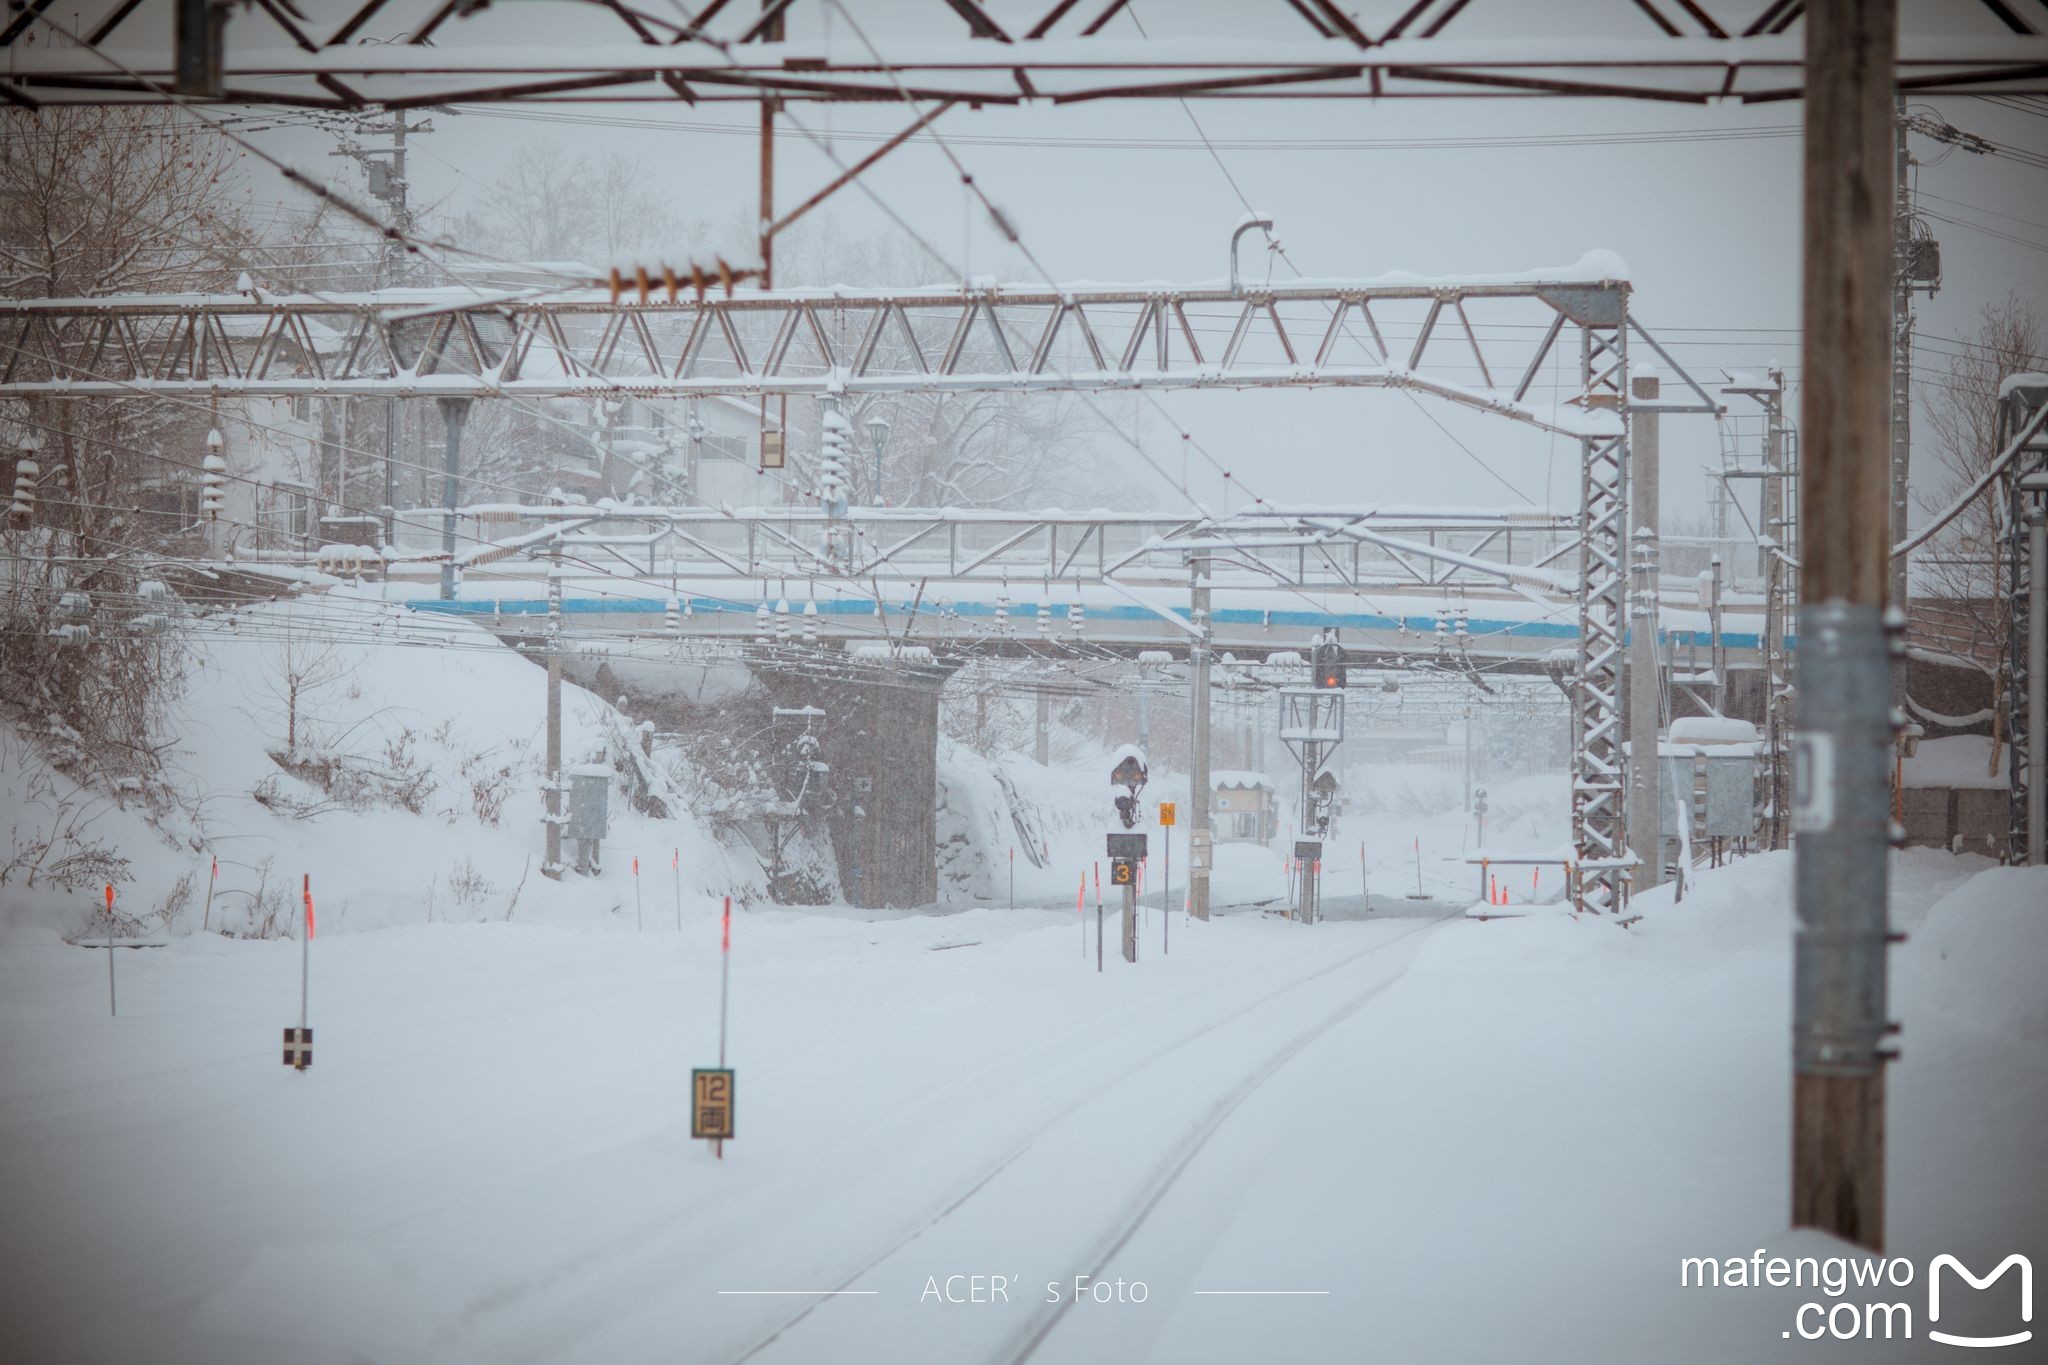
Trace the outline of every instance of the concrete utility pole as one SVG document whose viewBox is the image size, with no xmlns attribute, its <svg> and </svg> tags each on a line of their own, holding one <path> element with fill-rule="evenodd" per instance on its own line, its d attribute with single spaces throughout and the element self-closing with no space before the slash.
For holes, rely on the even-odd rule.
<svg viewBox="0 0 2048 1365">
<path fill-rule="evenodd" d="M 1638 861 L 1632 890 L 1651 889 L 1665 880 L 1659 752 L 1661 696 L 1658 638 L 1660 563 L 1659 418 L 1654 410 L 1632 412 L 1629 486 L 1631 506 L 1631 608 L 1628 641 L 1628 733 L 1631 746 L 1628 842 Z M 1656 400 L 1660 393 L 1660 379 L 1639 366 L 1630 383 L 1633 399 Z"/>
<path fill-rule="evenodd" d="M 437 399 L 443 414 L 445 432 L 443 498 L 444 504 L 442 535 L 443 558 L 440 579 L 440 599 L 448 602 L 455 597 L 455 564 L 457 511 L 460 491 L 460 436 L 471 399 Z"/>
<path fill-rule="evenodd" d="M 2025 845 L 2026 866 L 2044 866 L 2044 836 L 2048 836 L 2048 818 L 2044 818 L 2044 796 L 2048 790 L 2048 468 L 2024 475 L 2018 484 L 2026 504 L 2025 523 L 2028 548 L 2026 566 L 2028 585 L 2025 670 L 2026 694 L 2026 754 Z"/>
<path fill-rule="evenodd" d="M 1049 736 L 1050 702 L 1049 694 L 1042 685 L 1035 691 L 1034 761 L 1041 766 L 1047 766 L 1049 762 Z"/>
<path fill-rule="evenodd" d="M 1193 918 L 1205 921 L 1210 918 L 1210 904 L 1213 797 L 1211 793 L 1210 736 L 1211 611 L 1210 560 L 1206 555 L 1191 559 L 1191 623 L 1198 634 L 1190 652 L 1191 676 L 1190 708 L 1191 728 L 1190 758 L 1189 907 Z"/>
<path fill-rule="evenodd" d="M 1890 542 L 1898 545 L 1908 537 L 1907 508 L 1910 459 L 1911 359 L 1915 274 L 1911 225 L 1910 158 L 1903 96 L 1894 96 L 1893 296 L 1891 365 Z M 1903 611 L 1909 604 L 1908 556 L 1901 554 L 1890 561 L 1889 600 Z M 1900 668 L 1893 680 L 1891 704 L 1904 708 L 1906 669 Z"/>
<path fill-rule="evenodd" d="M 1886 1061 L 1890 716 L 1885 601 L 1888 575 L 1892 233 L 1887 211 L 1893 200 L 1896 0 L 1809 0 L 1806 24 L 1802 438 L 1800 662 L 1796 874 L 1792 1220 L 1877 1250 L 1884 1242 L 1884 1065 Z"/>
<path fill-rule="evenodd" d="M 404 111 L 390 111 L 387 122 L 364 128 L 365 133 L 390 138 L 389 147 L 360 147 L 348 142 L 330 154 L 350 157 L 363 165 L 370 195 L 385 205 L 391 226 L 409 238 L 415 226 L 410 211 L 407 166 L 407 134 L 432 130 L 431 122 L 408 123 Z M 384 399 L 383 482 L 381 510 L 386 544 L 392 541 L 394 516 L 394 472 L 400 408 L 395 396 Z M 379 288 L 405 283 L 406 252 L 398 240 L 387 237 L 380 253 L 375 280 Z"/>
<path fill-rule="evenodd" d="M 550 545 L 548 573 L 547 676 L 546 688 L 544 805 L 545 841 L 543 875 L 558 880 L 562 877 L 562 803 L 564 791 L 561 755 L 562 645 L 561 636 L 563 588 L 559 537 Z"/>
</svg>

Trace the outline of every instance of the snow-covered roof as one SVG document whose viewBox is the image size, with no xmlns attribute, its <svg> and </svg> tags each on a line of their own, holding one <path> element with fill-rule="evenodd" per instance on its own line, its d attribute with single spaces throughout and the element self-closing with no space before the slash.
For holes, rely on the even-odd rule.
<svg viewBox="0 0 2048 1365">
<path fill-rule="evenodd" d="M 1274 784 L 1265 774 L 1243 770 L 1214 770 L 1211 774 L 1212 786 L 1216 789 L 1229 789 L 1246 790 L 1255 789 L 1274 790 Z"/>
<path fill-rule="evenodd" d="M 1717 717 L 1687 717 L 1672 720 L 1669 729 L 1669 742 L 1676 745 L 1755 744 L 1759 739 L 1757 727 L 1747 721 Z"/>
</svg>

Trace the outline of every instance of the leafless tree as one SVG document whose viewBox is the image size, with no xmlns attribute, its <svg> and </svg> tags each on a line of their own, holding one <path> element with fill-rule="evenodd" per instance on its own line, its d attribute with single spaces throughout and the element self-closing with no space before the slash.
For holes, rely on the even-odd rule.
<svg viewBox="0 0 2048 1365">
<path fill-rule="evenodd" d="M 1925 416 L 1942 472 L 1920 501 L 1930 511 L 1948 508 L 1989 469 L 1997 455 L 1997 404 L 2000 382 L 2010 374 L 2048 368 L 2043 314 L 2038 306 L 2014 293 L 2001 303 L 1984 306 L 1975 335 L 1967 339 L 1936 386 Z M 1987 659 L 2001 693 L 2009 666 L 2010 605 L 2005 590 L 2009 490 L 1996 480 L 1939 533 L 1914 564 L 1923 599 L 1945 616 L 1970 623 L 1975 658 Z M 1996 773 L 2005 731 L 2003 713 L 1995 706 L 1989 771 Z"/>
<path fill-rule="evenodd" d="M 633 252 L 661 252 L 675 260 L 702 236 L 702 226 L 686 220 L 657 186 L 662 181 L 642 159 L 614 150 L 589 159 L 552 138 L 526 144 L 517 160 L 485 189 L 469 215 L 455 223 L 456 239 L 519 262 L 580 262 L 600 269 Z"/>
<path fill-rule="evenodd" d="M 178 637 L 136 626 L 153 611 L 137 595 L 142 583 L 157 576 L 138 556 L 179 542 L 185 523 L 150 508 L 151 490 L 180 479 L 196 482 L 208 414 L 201 408 L 136 400 L 50 400 L 0 404 L 0 445 L 39 444 L 37 496 L 28 524 L 0 530 L 0 544 L 11 566 L 0 599 L 0 690 L 11 714 L 47 724 L 49 756 L 80 782 L 152 777 L 161 747 L 152 734 L 178 672 Z M 13 297 L 102 296 L 128 290 L 218 289 L 231 286 L 252 240 L 232 195 L 240 152 L 176 110 L 51 107 L 0 115 L 0 293 Z M 66 623 L 91 626 L 90 643 L 58 648 L 54 634 Z M 88 344 L 83 322 L 56 337 L 59 347 Z"/>
</svg>

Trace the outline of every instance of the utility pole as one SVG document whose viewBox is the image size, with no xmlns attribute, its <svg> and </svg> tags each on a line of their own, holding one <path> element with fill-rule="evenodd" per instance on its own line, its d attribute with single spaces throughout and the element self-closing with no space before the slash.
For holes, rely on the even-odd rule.
<svg viewBox="0 0 2048 1365">
<path fill-rule="evenodd" d="M 1660 885 L 1664 879 L 1659 741 L 1661 682 L 1658 652 L 1660 565 L 1659 419 L 1655 409 L 1638 409 L 1631 414 L 1630 467 L 1628 481 L 1631 504 L 1631 607 L 1628 640 L 1628 733 L 1631 746 L 1628 842 L 1637 860 L 1632 889 L 1639 892 Z M 1653 401 L 1660 396 L 1660 378 L 1638 365 L 1630 381 L 1631 399 Z"/>
<path fill-rule="evenodd" d="M 1894 142 L 1893 284 L 1891 365 L 1890 542 L 1897 545 L 1907 538 L 1907 506 L 1910 457 L 1911 362 L 1914 275 L 1909 149 L 1904 97 L 1895 95 Z M 1908 556 L 1901 554 L 1890 561 L 1889 600 L 1904 611 L 1909 603 Z M 1892 705 L 1904 709 L 1906 669 L 1897 669 L 1892 686 Z M 1939 280 L 1929 283 L 1930 295 Z"/>
<path fill-rule="evenodd" d="M 562 802 L 564 790 L 561 756 L 562 716 L 562 605 L 563 587 L 559 536 L 550 545 L 547 587 L 548 601 L 545 743 L 544 820 L 546 829 L 543 875 L 558 881 L 562 875 Z"/>
<path fill-rule="evenodd" d="M 391 227 L 409 238 L 415 228 L 409 205 L 406 143 L 409 133 L 432 131 L 431 121 L 408 123 L 404 111 L 389 111 L 386 122 L 363 127 L 365 134 L 389 138 L 389 146 L 360 146 L 347 142 L 329 154 L 353 158 L 364 167 L 369 193 L 386 207 Z M 394 470 L 397 458 L 398 399 L 388 396 L 384 401 L 383 482 L 381 513 L 386 545 L 392 542 L 395 503 Z M 374 282 L 378 288 L 405 283 L 406 251 L 397 239 L 387 236 L 380 251 Z"/>
<path fill-rule="evenodd" d="M 1213 797 L 1211 793 L 1210 756 L 1211 588 L 1211 563 L 1207 554 L 1191 558 L 1191 623 L 1197 634 L 1190 652 L 1191 674 L 1190 711 L 1191 715 L 1189 856 L 1188 881 L 1190 911 L 1194 919 L 1206 921 L 1210 918 L 1210 905 Z"/>
<path fill-rule="evenodd" d="M 758 244 L 761 265 L 760 288 L 764 291 L 774 289 L 773 227 L 775 222 L 774 168 L 775 118 L 780 108 L 780 101 L 764 93 L 760 103 Z M 778 43 L 785 39 L 785 0 L 760 0 L 760 7 L 766 17 L 762 41 Z M 760 423 L 763 468 L 767 467 L 765 447 L 769 426 L 769 395 L 761 396 Z M 776 430 L 784 443 L 788 440 L 786 400 Z M 794 499 L 794 484 L 784 481 L 782 499 L 786 505 Z"/>
<path fill-rule="evenodd" d="M 1042 683 L 1035 691 L 1034 761 L 1041 766 L 1047 766 L 1049 762 L 1049 741 L 1050 697 Z"/>
<path fill-rule="evenodd" d="M 442 411 L 445 436 L 444 459 L 442 548 L 443 552 L 440 580 L 440 599 L 451 602 L 455 595 L 456 524 L 460 489 L 460 436 L 471 399 L 444 398 L 437 400 Z"/>
<path fill-rule="evenodd" d="M 1794 811 L 1796 907 L 1791 1221 L 1878 1250 L 1884 1243 L 1884 1072 L 1887 1011 L 1890 652 L 1885 621 L 1889 550 L 1890 363 L 1893 261 L 1886 183 L 1894 168 L 1896 0 L 1809 0 L 1806 24 L 1802 335 L 1803 339 L 1801 561 L 1798 803 Z"/>
</svg>

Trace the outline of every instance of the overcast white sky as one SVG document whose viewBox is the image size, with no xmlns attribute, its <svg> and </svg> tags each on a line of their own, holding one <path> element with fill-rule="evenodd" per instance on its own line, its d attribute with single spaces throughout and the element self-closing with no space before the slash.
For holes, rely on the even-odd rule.
<svg viewBox="0 0 2048 1365">
<path fill-rule="evenodd" d="M 1246 197 L 1274 215 L 1291 257 L 1312 276 L 1499 272 L 1570 263 L 1591 247 L 1617 251 L 1632 268 L 1635 313 L 1703 383 L 1777 360 L 1798 377 L 1799 104 L 1711 106 L 1511 98 L 1368 102 L 1324 100 L 1196 101 L 1190 106 Z M 1100 102 L 1062 108 L 954 110 L 937 125 L 1052 274 L 1063 280 L 1199 280 L 1220 276 L 1241 201 L 1177 102 Z M 1386 392 L 1195 393 L 1163 399 L 1175 418 L 1273 500 L 1574 503 L 1572 444 L 1483 414 Z M 644 159 L 656 185 L 688 216 L 727 226 L 747 222 L 756 199 L 757 148 L 750 137 L 701 131 L 707 123 L 752 128 L 747 106 L 563 105 L 559 112 L 696 125 L 661 130 L 437 111 L 411 165 L 416 198 L 459 210 L 541 138 L 593 153 L 613 147 Z M 2006 157 L 1973 155 L 1914 138 L 1925 207 L 1976 226 L 1934 222 L 1946 270 L 1942 292 L 1921 307 L 1916 375 L 1931 381 L 1983 306 L 2016 291 L 2048 312 L 2048 172 Z M 866 177 L 867 186 L 958 267 L 1023 281 L 1034 275 L 964 203 L 957 177 L 933 144 L 902 147 Z M 1460 31 L 1643 32 L 1645 20 L 1624 0 L 1537 5 L 1473 5 Z M 1665 417 L 1665 515 L 1700 505 L 1721 438 L 1709 417 Z M 2048 106 L 2033 114 L 1969 98 L 1925 102 L 1954 125 L 2013 146 L 2048 153 Z M 502 5 L 471 21 L 557 41 L 616 41 L 583 7 Z M 778 203 L 795 204 L 834 173 L 820 151 L 793 131 L 778 144 Z M 813 130 L 893 132 L 907 119 L 902 107 L 805 105 L 795 111 Z M 928 23 L 954 37 L 958 23 L 934 0 L 852 6 L 882 29 Z M 834 199 L 831 223 L 847 233 L 899 232 L 858 189 Z M 308 134 L 278 133 L 272 144 L 309 170 L 340 178 L 354 173 Z M 1232 148 L 1244 139 L 1435 140 L 1423 149 Z M 1203 21 L 1197 7 L 1138 0 L 1134 16 L 1157 34 Z M 1128 493 L 1163 509 L 1187 505 L 1123 451 Z M 1156 412 L 1142 414 L 1142 440 L 1177 472 L 1177 440 Z M 1224 501 L 1219 480 L 1197 464 L 1188 492 L 1215 507 Z M 1101 148 L 1071 139 L 1174 139 L 1174 150 Z M 251 192 L 270 202 L 292 202 L 293 189 L 258 171 Z M 1990 33 L 1975 5 L 1960 4 L 1949 27 Z M 1908 29 L 1934 24 L 1932 7 L 1907 2 Z M 1643 140 L 1590 146 L 1573 138 L 1617 132 Z M 1108 403 L 1130 429 L 1137 404 L 1120 397 Z M 1000 17 L 1043 8 L 1035 1 L 993 6 Z M 748 244 L 717 242 L 734 261 L 753 259 Z M 815 29 L 829 9 L 798 5 Z M 1756 6 L 1709 6 L 1731 18 Z M 1247 239 L 1247 271 L 1264 267 Z M 1105 500 L 1081 489 L 1076 506 Z M 1274 0 L 1273 23 L 1293 22 Z"/>
</svg>

